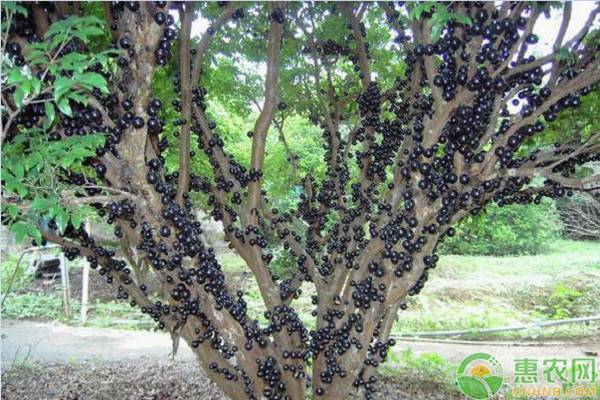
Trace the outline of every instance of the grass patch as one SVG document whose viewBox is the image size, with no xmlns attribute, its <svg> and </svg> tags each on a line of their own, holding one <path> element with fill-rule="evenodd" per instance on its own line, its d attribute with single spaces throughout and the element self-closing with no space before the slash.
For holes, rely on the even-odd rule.
<svg viewBox="0 0 600 400">
<path fill-rule="evenodd" d="M 600 279 L 600 242 L 558 240 L 552 244 L 549 253 L 535 256 L 514 256 L 504 257 L 443 255 L 437 267 L 431 274 L 429 281 L 419 296 L 408 299 L 409 309 L 400 313 L 398 322 L 394 326 L 393 333 L 404 334 L 412 332 L 481 329 L 534 323 L 541 320 L 562 319 L 600 314 L 600 288 L 597 284 Z M 593 335 L 598 329 L 599 323 L 558 326 L 557 327 L 472 336 L 462 336 L 463 339 L 539 339 L 543 338 L 562 339 Z"/>
<path fill-rule="evenodd" d="M 2 310 L 2 315 L 4 318 L 21 319 L 33 319 L 54 320 L 63 321 L 66 317 L 64 316 L 62 300 L 57 297 L 33 293 L 29 294 L 14 294 L 9 294 Z"/>
<path fill-rule="evenodd" d="M 240 273 L 244 271 L 250 271 L 245 262 L 241 257 L 233 253 L 226 253 L 218 256 L 217 258 L 224 272 L 236 273 Z"/>
<path fill-rule="evenodd" d="M 393 329 L 393 334 L 407 334 L 413 332 L 480 329 L 533 323 L 542 320 L 567 318 L 600 314 L 600 287 L 596 284 L 600 279 L 600 242 L 557 240 L 550 244 L 548 253 L 534 256 L 476 256 L 442 255 L 437 267 L 431 274 L 431 278 L 419 296 L 409 299 L 409 308 L 401 313 Z M 232 253 L 218 256 L 224 271 L 233 273 L 233 283 L 245 292 L 249 316 L 265 323 L 263 312 L 264 308 L 256 282 L 239 256 Z M 569 325 L 550 328 L 461 337 L 465 339 L 558 339 L 588 336 L 597 332 L 599 323 L 592 323 L 588 325 Z M 293 304 L 301 319 L 310 327 L 314 326 L 314 318 L 310 314 L 314 308 L 309 297 L 315 293 L 311 285 L 306 282 L 302 288 L 303 293 Z"/>
<path fill-rule="evenodd" d="M 31 276 L 26 271 L 25 265 L 28 263 L 24 259 L 18 269 L 16 269 L 18 260 L 18 257 L 11 255 L 4 255 L 0 264 L 0 285 L 1 293 L 6 293 L 10 285 L 12 290 L 21 287 L 31 280 Z"/>
<path fill-rule="evenodd" d="M 12 319 L 52 320 L 72 325 L 81 325 L 80 315 L 81 303 L 72 299 L 70 303 L 71 311 L 71 317 L 65 316 L 62 298 L 54 295 L 30 293 L 26 294 L 10 294 L 2 310 L 2 317 Z M 156 325 L 148 315 L 140 313 L 139 309 L 130 307 L 127 303 L 114 301 L 108 302 L 97 302 L 89 304 L 88 318 L 84 326 L 104 328 L 137 329 L 148 329 Z"/>
<path fill-rule="evenodd" d="M 426 385 L 434 382 L 438 384 L 442 393 L 449 396 L 458 393 L 455 384 L 456 372 L 456 367 L 440 355 L 434 352 L 417 355 L 410 348 L 399 352 L 393 352 L 389 354 L 386 361 L 377 371 L 384 377 L 393 377 L 400 378 L 404 376 L 410 376 L 413 381 L 418 384 Z"/>
</svg>

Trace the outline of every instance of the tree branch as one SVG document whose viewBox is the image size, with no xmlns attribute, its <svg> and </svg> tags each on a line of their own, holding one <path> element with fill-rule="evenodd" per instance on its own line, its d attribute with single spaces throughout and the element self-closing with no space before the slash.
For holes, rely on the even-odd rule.
<svg viewBox="0 0 600 400">
<path fill-rule="evenodd" d="M 267 69 L 265 83 L 265 98 L 261 112 L 255 124 L 252 145 L 251 166 L 254 173 L 261 175 L 263 166 L 265 153 L 266 137 L 276 108 L 279 102 L 278 88 L 279 64 L 279 54 L 281 50 L 281 44 L 283 33 L 283 25 L 273 20 L 270 25 L 268 36 L 267 57 Z M 249 183 L 248 196 L 248 203 L 246 213 L 248 220 L 256 224 L 258 207 L 261 195 L 261 176 L 256 176 L 254 180 Z M 273 8 L 278 7 L 278 3 L 271 3 Z"/>
<path fill-rule="evenodd" d="M 192 96 L 192 89 L 190 81 L 190 70 L 191 66 L 189 44 L 193 14 L 193 3 L 186 3 L 183 14 L 179 45 L 179 61 L 180 75 L 182 124 L 180 136 L 179 159 L 179 172 L 177 188 L 176 201 L 179 205 L 183 207 L 184 203 L 183 195 L 188 191 L 189 184 L 190 164 L 190 144 Z"/>
<path fill-rule="evenodd" d="M 350 3 L 344 2 L 339 3 L 340 10 L 344 16 L 348 19 L 348 21 L 351 26 L 356 44 L 356 51 L 358 59 L 358 64 L 362 74 L 361 78 L 363 89 L 366 89 L 369 85 L 371 81 L 371 75 L 366 51 L 366 47 L 360 24 L 360 20 L 355 16 Z"/>
<path fill-rule="evenodd" d="M 214 35 L 233 15 L 238 7 L 237 6 L 236 2 L 231 2 L 224 6 L 223 10 L 217 19 L 211 23 L 210 27 L 207 30 L 202 36 L 200 41 L 197 46 L 196 51 L 196 56 L 193 62 L 193 65 L 191 79 L 193 85 L 198 84 L 204 58 L 209 45 Z"/>
</svg>

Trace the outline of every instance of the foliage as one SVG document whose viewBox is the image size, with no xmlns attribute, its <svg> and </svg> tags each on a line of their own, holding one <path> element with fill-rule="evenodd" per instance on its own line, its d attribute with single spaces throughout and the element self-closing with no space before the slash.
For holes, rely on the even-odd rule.
<svg viewBox="0 0 600 400">
<path fill-rule="evenodd" d="M 500 255 L 537 254 L 547 250 L 551 241 L 555 239 L 560 230 L 560 219 L 553 202 L 544 200 L 540 205 L 515 205 L 500 206 L 490 203 L 481 214 L 467 217 L 456 226 L 456 236 L 446 238 L 441 247 L 442 252 L 453 254 Z"/>
<path fill-rule="evenodd" d="M 62 298 L 58 294 L 28 293 L 11 293 L 7 298 L 2 311 L 3 318 L 19 319 L 53 320 L 72 325 L 81 325 L 80 315 L 81 303 L 76 299 L 71 299 L 70 304 L 72 314 L 70 318 L 65 315 Z M 147 316 L 138 312 L 127 304 L 115 301 L 102 302 L 96 301 L 89 304 L 88 316 L 86 326 L 103 328 L 110 327 L 117 327 L 121 329 L 149 329 L 153 325 L 151 319 Z"/>
<path fill-rule="evenodd" d="M 65 319 L 62 304 L 62 299 L 58 297 L 41 294 L 32 293 L 24 294 L 14 294 L 10 293 L 4 305 L 2 312 L 3 318 L 24 319 L 37 319 L 61 321 Z"/>
<path fill-rule="evenodd" d="M 281 278 L 289 278 L 293 275 L 296 268 L 297 263 L 294 257 L 287 251 L 280 246 L 279 246 L 272 252 L 274 256 L 273 261 L 269 264 L 270 271 L 275 275 Z"/>
<path fill-rule="evenodd" d="M 96 53 L 80 53 L 74 48 L 76 39 L 86 44 L 97 37 L 105 35 L 104 22 L 93 16 L 71 17 L 52 24 L 46 33 L 43 42 L 26 44 L 22 51 L 27 62 L 27 67 L 23 68 L 18 61 L 13 60 L 3 53 L 2 61 L 3 71 L 1 80 L 4 88 L 14 88 L 13 97 L 16 107 L 10 114 L 16 114 L 29 104 L 38 104 L 45 108 L 44 129 L 50 128 L 55 120 L 57 107 L 66 116 L 73 117 L 70 101 L 81 104 L 87 105 L 86 94 L 96 89 L 107 94 L 108 87 L 105 77 L 96 71 L 108 70 L 115 67 L 110 58 L 119 52 L 115 50 L 107 50 Z"/>
<path fill-rule="evenodd" d="M 58 141 L 50 141 L 42 131 L 31 129 L 28 136 L 19 136 L 13 141 L 3 146 L 2 178 L 4 182 L 5 198 L 14 197 L 31 204 L 29 209 L 22 209 L 18 204 L 4 203 L 1 209 L 8 214 L 6 220 L 9 224 L 9 228 L 14 232 L 17 241 L 21 241 L 26 235 L 32 237 L 40 244 L 41 236 L 37 228 L 39 219 L 55 220 L 61 233 L 70 222 L 74 227 L 79 227 L 87 211 L 86 207 L 80 207 L 69 210 L 60 203 L 67 186 L 60 182 L 60 176 L 67 169 L 71 168 L 75 171 L 82 168 L 81 164 L 86 158 L 95 155 L 95 149 L 104 143 L 104 135 L 90 135 L 79 138 L 73 137 Z"/>
<path fill-rule="evenodd" d="M 457 391 L 454 384 L 455 378 L 455 366 L 439 354 L 434 352 L 428 352 L 417 355 L 410 349 L 405 349 L 398 353 L 390 353 L 388 360 L 383 366 L 381 371 L 384 376 L 400 377 L 408 375 L 415 381 L 429 384 L 440 385 L 440 390 L 449 397 L 454 397 Z"/>
<path fill-rule="evenodd" d="M 394 362 L 395 361 L 402 366 L 410 370 L 412 370 L 424 375 L 427 375 L 432 377 L 442 375 L 448 375 L 452 370 L 452 365 L 440 355 L 434 352 L 421 354 L 417 356 L 411 349 L 406 349 L 401 352 L 396 359 L 392 358 L 390 361 Z"/>
<path fill-rule="evenodd" d="M 27 283 L 32 278 L 26 273 L 25 262 L 22 262 L 18 269 L 16 271 L 15 269 L 17 265 L 18 257 L 10 255 L 3 255 L 2 259 L 0 262 L 0 280 L 1 286 L 0 293 L 5 296 L 14 274 L 14 280 L 11 287 L 11 292 L 17 290 Z"/>
<path fill-rule="evenodd" d="M 551 146 L 558 141 L 565 142 L 576 142 L 587 139 L 592 135 L 600 130 L 600 121 L 597 117 L 600 110 L 600 88 L 597 84 L 590 94 L 581 98 L 581 105 L 576 110 L 572 109 L 566 110 L 562 113 L 553 121 L 547 124 L 546 128 L 541 135 L 533 137 L 527 141 L 524 150 L 529 146 L 536 148 L 542 148 Z"/>
<path fill-rule="evenodd" d="M 547 306 L 548 307 L 547 312 L 551 318 L 560 320 L 569 318 L 573 316 L 573 306 L 577 299 L 583 296 L 583 293 L 573 288 L 569 287 L 564 284 L 557 284 L 548 299 Z"/>
<path fill-rule="evenodd" d="M 61 139 L 59 120 L 73 118 L 72 104 L 87 106 L 90 93 L 108 93 L 108 85 L 104 73 L 114 69 L 115 65 L 111 58 L 120 52 L 114 49 L 81 52 L 77 43 L 88 44 L 92 41 L 101 42 L 106 40 L 105 22 L 93 16 L 71 17 L 51 24 L 42 41 L 24 44 L 21 50 L 23 54 L 12 57 L 6 52 L 2 53 L 2 73 L 0 78 L 3 88 L 12 94 L 14 108 L 4 101 L 2 112 L 7 115 L 8 120 L 4 126 L 6 136 L 19 125 L 21 129 L 20 134 L 11 141 L 3 144 L 2 163 L 3 197 L 14 201 L 4 201 L 2 205 L 4 220 L 15 235 L 18 242 L 29 236 L 39 244 L 42 238 L 37 226 L 40 219 L 55 219 L 61 233 L 69 223 L 76 227 L 80 226 L 83 216 L 89 212 L 86 208 L 67 209 L 61 202 L 61 197 L 67 186 L 62 181 L 66 173 L 80 173 L 86 170 L 82 161 L 96 154 L 95 149 L 104 145 L 104 134 L 82 130 L 75 136 Z M 10 20 L 15 14 L 26 14 L 28 10 L 13 2 L 2 2 L 2 13 Z M 33 110 L 36 118 L 28 120 L 18 118 L 19 113 L 26 109 Z"/>
<path fill-rule="evenodd" d="M 426 22 L 431 29 L 431 37 L 434 42 L 440 38 L 443 32 L 444 27 L 451 21 L 455 21 L 461 24 L 468 25 L 468 26 L 472 25 L 472 20 L 466 15 L 448 11 L 444 3 L 438 3 L 431 1 L 427 1 L 415 5 L 411 10 L 409 16 L 411 19 L 418 20 L 422 18 L 423 14 L 427 14 L 431 13 L 431 18 Z"/>
</svg>

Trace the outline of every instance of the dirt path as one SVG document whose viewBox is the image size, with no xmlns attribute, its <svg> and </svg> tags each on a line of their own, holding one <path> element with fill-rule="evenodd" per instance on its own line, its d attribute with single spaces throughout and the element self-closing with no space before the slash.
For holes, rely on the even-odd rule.
<svg viewBox="0 0 600 400">
<path fill-rule="evenodd" d="M 77 327 L 72 327 L 61 324 L 16 320 L 2 320 L 1 329 L 1 358 L 3 363 L 28 355 L 32 359 L 47 362 L 57 362 L 90 360 L 107 361 L 128 361 L 137 359 L 141 357 L 167 360 L 172 349 L 169 335 L 159 332 L 138 331 Z M 194 356 L 189 347 L 182 344 L 179 349 L 177 359 L 192 361 Z"/>
<path fill-rule="evenodd" d="M 169 336 L 164 333 L 154 332 L 74 327 L 59 324 L 16 320 L 3 320 L 1 328 L 2 340 L 1 356 L 3 367 L 17 359 L 27 356 L 32 359 L 47 362 L 64 362 L 89 360 L 106 361 L 128 361 L 137 360 L 142 357 L 146 359 L 167 360 L 171 351 L 171 342 Z M 478 344 L 444 343 L 425 341 L 398 341 L 395 347 L 395 351 L 410 349 L 417 355 L 424 353 L 436 353 L 453 363 L 458 363 L 466 356 L 475 352 L 486 352 L 498 358 L 507 374 L 511 374 L 514 367 L 514 360 L 518 358 L 571 358 L 594 355 L 600 353 L 600 340 L 596 339 L 581 343 L 523 343 L 519 345 L 503 342 Z M 181 344 L 176 359 L 184 361 L 194 361 L 194 355 L 188 347 Z"/>
<path fill-rule="evenodd" d="M 2 320 L 2 349 L 1 400 L 160 400 L 228 400 L 198 367 L 189 348 L 182 345 L 174 363 L 170 360 L 171 343 L 168 335 L 159 333 L 121 330 L 71 327 L 59 324 L 24 321 Z M 467 400 L 455 390 L 449 390 L 442 383 L 423 381 L 418 375 L 407 378 L 381 377 L 374 400 Z"/>
</svg>

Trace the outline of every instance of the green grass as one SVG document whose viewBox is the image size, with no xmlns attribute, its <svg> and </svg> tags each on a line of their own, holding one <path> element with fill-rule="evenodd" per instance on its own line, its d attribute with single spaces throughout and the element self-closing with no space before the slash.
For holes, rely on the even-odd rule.
<svg viewBox="0 0 600 400">
<path fill-rule="evenodd" d="M 410 348 L 399 352 L 389 354 L 385 363 L 377 371 L 384 377 L 392 377 L 396 378 L 409 377 L 410 380 L 419 386 L 430 385 L 433 383 L 437 384 L 439 390 L 450 398 L 458 393 L 457 389 L 454 383 L 456 367 L 436 352 L 418 354 L 416 356 Z"/>
<path fill-rule="evenodd" d="M 473 274 L 481 275 L 502 276 L 521 281 L 541 276 L 548 280 L 557 274 L 562 275 L 571 275 L 574 270 L 582 272 L 600 272 L 600 242 L 558 240 L 552 243 L 548 252 L 540 255 L 494 257 L 496 256 L 474 256 L 446 255 L 441 257 L 436 270 L 432 275 L 457 278 Z"/>
<path fill-rule="evenodd" d="M 11 293 L 5 302 L 2 312 L 3 318 L 24 319 L 33 319 L 56 320 L 62 321 L 65 317 L 63 311 L 62 301 L 59 297 L 33 293 L 29 294 L 17 294 Z"/>
<path fill-rule="evenodd" d="M 509 256 L 505 257 L 445 255 L 441 257 L 437 267 L 430 275 L 429 281 L 419 296 L 409 299 L 409 310 L 402 312 L 392 332 L 399 334 L 421 331 L 436 331 L 478 329 L 526 324 L 541 320 L 569 318 L 600 314 L 600 263 L 600 243 L 594 242 L 558 240 L 551 245 L 548 253 L 534 256 Z M 511 338 L 569 338 L 588 335 L 597 330 L 598 323 L 588 325 L 568 325 L 550 329 L 521 331 L 474 337 L 470 339 Z"/>
<path fill-rule="evenodd" d="M 72 325 L 81 325 L 80 313 L 81 305 L 79 301 L 71 300 L 70 304 L 71 310 L 71 316 L 67 317 L 64 312 L 62 298 L 57 295 L 39 294 L 34 293 L 18 294 L 9 294 L 2 311 L 3 318 L 18 319 L 53 320 Z M 132 308 L 126 303 L 114 301 L 102 302 L 98 301 L 89 305 L 88 316 L 85 326 L 104 328 L 109 327 L 125 329 L 149 329 L 155 325 L 149 316 L 143 314 L 136 308 Z"/>
<path fill-rule="evenodd" d="M 243 259 L 239 256 L 233 253 L 225 253 L 227 254 L 222 254 L 217 257 L 222 267 L 223 271 L 236 273 L 244 271 L 248 269 Z"/>
</svg>

